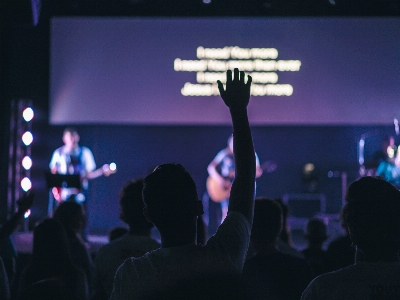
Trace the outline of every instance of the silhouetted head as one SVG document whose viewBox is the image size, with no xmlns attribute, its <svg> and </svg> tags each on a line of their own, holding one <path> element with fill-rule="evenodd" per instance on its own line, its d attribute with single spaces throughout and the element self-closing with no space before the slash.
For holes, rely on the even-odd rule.
<svg viewBox="0 0 400 300">
<path fill-rule="evenodd" d="M 57 220 L 53 219 L 46 219 L 35 227 L 33 234 L 33 250 L 32 254 L 33 258 L 32 260 L 36 262 L 60 262 L 66 259 L 66 257 L 70 257 L 69 246 L 67 240 L 66 234 L 64 228 Z"/>
<path fill-rule="evenodd" d="M 178 164 L 164 164 L 159 166 L 150 174 L 144 179 L 143 198 L 145 206 L 145 210 L 148 217 L 155 225 L 158 229 L 169 228 L 178 228 L 193 223 L 196 216 L 201 215 L 202 212 L 199 212 L 199 204 L 196 186 L 194 180 L 182 165 Z"/>
<path fill-rule="evenodd" d="M 263 246 L 268 246 L 274 243 L 279 235 L 279 234 L 282 229 L 282 225 L 283 219 L 281 206 L 274 200 L 266 198 L 257 198 L 255 202 L 253 223 L 251 233 L 251 240 L 254 245 Z"/>
<path fill-rule="evenodd" d="M 350 185 L 347 191 L 346 200 L 346 204 L 342 210 L 342 214 L 343 222 L 347 228 L 353 243 L 365 253 L 376 256 L 383 253 L 394 253 L 400 251 L 400 193 L 394 186 L 382 179 L 377 177 L 363 177 Z"/>
<path fill-rule="evenodd" d="M 152 223 L 146 220 L 145 216 L 143 215 L 143 211 L 144 205 L 142 197 L 143 183 L 143 179 L 133 180 L 126 183 L 120 192 L 120 219 L 129 225 L 130 229 L 132 233 L 149 230 L 153 227 Z"/>
<path fill-rule="evenodd" d="M 82 227 L 84 219 L 84 211 L 83 206 L 79 204 L 71 201 L 62 202 L 56 210 L 54 214 L 54 219 L 58 220 L 65 228 L 68 231 L 78 232 Z"/>
<path fill-rule="evenodd" d="M 304 236 L 310 243 L 315 244 L 321 243 L 322 244 L 327 238 L 327 228 L 324 222 L 320 219 L 317 218 L 313 218 L 308 221 L 305 232 L 304 231 Z"/>
</svg>

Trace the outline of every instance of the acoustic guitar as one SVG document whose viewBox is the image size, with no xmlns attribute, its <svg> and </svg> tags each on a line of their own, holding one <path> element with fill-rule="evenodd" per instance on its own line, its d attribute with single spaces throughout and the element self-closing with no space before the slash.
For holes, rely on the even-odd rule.
<svg viewBox="0 0 400 300">
<path fill-rule="evenodd" d="M 217 203 L 220 203 L 229 198 L 232 184 L 233 180 L 233 177 L 228 177 L 222 186 L 219 181 L 213 177 L 209 176 L 206 182 L 206 188 L 211 200 Z M 277 168 L 277 164 L 273 161 L 267 161 L 260 165 L 260 166 L 264 173 L 270 173 L 274 172 Z"/>
</svg>

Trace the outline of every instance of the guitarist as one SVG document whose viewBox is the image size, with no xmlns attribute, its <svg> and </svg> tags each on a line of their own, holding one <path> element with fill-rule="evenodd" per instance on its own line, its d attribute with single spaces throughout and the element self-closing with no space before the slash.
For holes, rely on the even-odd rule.
<svg viewBox="0 0 400 300">
<path fill-rule="evenodd" d="M 87 242 L 87 234 L 86 221 L 88 217 L 88 179 L 91 179 L 91 174 L 96 168 L 96 164 L 92 152 L 89 148 L 78 145 L 80 137 L 76 129 L 68 127 L 64 130 L 62 138 L 64 145 L 54 151 L 49 165 L 51 173 L 56 174 L 71 174 L 69 175 L 80 174 L 82 181 L 82 189 L 78 190 L 74 188 L 61 188 L 63 189 L 54 188 L 53 194 L 57 204 L 64 201 L 74 201 L 83 205 L 85 213 L 81 234 L 83 239 Z"/>
<path fill-rule="evenodd" d="M 73 188 L 63 188 L 58 196 L 55 192 L 55 199 L 60 202 L 72 199 L 80 203 L 83 203 L 87 197 L 88 181 L 87 179 L 91 179 L 90 175 L 96 168 L 94 157 L 90 149 L 79 145 L 79 135 L 76 129 L 68 127 L 64 130 L 62 139 L 65 144 L 54 151 L 49 165 L 51 173 L 56 174 L 71 174 L 69 175 L 79 174 L 82 179 L 82 191 L 78 191 Z"/>
<path fill-rule="evenodd" d="M 221 223 L 225 218 L 228 211 L 230 189 L 235 176 L 235 169 L 233 151 L 233 135 L 231 135 L 228 140 L 226 148 L 218 152 L 218 153 L 208 166 L 207 169 L 209 176 L 209 180 L 214 181 L 216 188 L 222 192 L 221 194 L 226 194 L 226 198 L 222 199 L 213 199 L 212 195 L 211 186 L 208 186 L 208 192 L 211 200 L 215 202 L 219 202 L 221 206 Z M 262 175 L 263 171 L 260 165 L 259 159 L 256 153 L 256 179 Z"/>
<path fill-rule="evenodd" d="M 375 175 L 383 177 L 387 181 L 392 184 L 398 189 L 400 189 L 400 147 L 395 144 L 395 138 L 391 135 L 388 140 L 390 142 L 386 148 L 386 152 L 384 158 L 380 162 L 376 170 L 376 174 Z"/>
</svg>

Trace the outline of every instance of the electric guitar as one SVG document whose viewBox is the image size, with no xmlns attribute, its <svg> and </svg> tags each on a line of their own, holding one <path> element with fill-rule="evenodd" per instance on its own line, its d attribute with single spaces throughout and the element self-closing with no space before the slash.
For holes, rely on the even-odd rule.
<svg viewBox="0 0 400 300">
<path fill-rule="evenodd" d="M 220 203 L 229 198 L 232 184 L 233 180 L 234 174 L 231 174 L 224 182 L 224 184 L 222 184 L 216 179 L 210 176 L 207 178 L 206 185 L 207 191 L 209 195 L 211 200 L 217 203 Z M 263 171 L 267 173 L 271 173 L 275 171 L 277 167 L 276 163 L 272 161 L 267 161 L 260 165 L 260 166 Z"/>
<path fill-rule="evenodd" d="M 86 180 L 90 180 L 103 176 L 109 176 L 117 172 L 117 168 L 115 163 L 112 163 L 108 164 L 104 164 L 102 167 L 88 173 L 81 177 L 81 182 L 85 181 Z M 53 187 L 52 190 L 53 195 L 55 200 L 59 202 L 62 202 L 66 200 L 68 196 L 73 195 L 79 194 L 81 191 L 77 188 L 69 188 L 57 187 Z"/>
</svg>

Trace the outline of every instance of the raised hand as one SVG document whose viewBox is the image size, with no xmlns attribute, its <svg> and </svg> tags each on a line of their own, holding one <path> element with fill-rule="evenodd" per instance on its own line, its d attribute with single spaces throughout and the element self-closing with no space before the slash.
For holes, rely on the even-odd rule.
<svg viewBox="0 0 400 300">
<path fill-rule="evenodd" d="M 232 71 L 228 70 L 226 74 L 227 78 L 225 91 L 221 81 L 217 81 L 220 94 L 226 105 L 231 109 L 241 109 L 246 108 L 249 102 L 250 94 L 250 89 L 252 80 L 252 76 L 248 76 L 247 84 L 245 81 L 245 73 L 242 71 L 239 72 L 239 69 L 235 68 L 234 71 L 234 76 L 232 80 Z"/>
<path fill-rule="evenodd" d="M 24 213 L 29 209 L 30 209 L 33 203 L 35 196 L 35 192 L 32 190 L 30 190 L 30 191 L 24 194 L 23 194 L 21 198 L 17 200 L 18 210 L 18 212 Z"/>
</svg>

